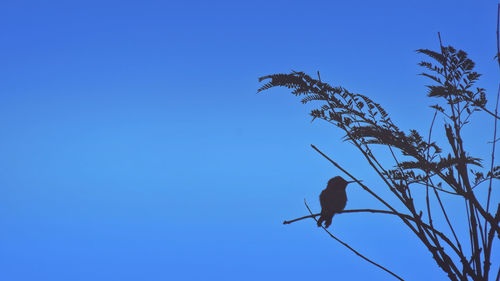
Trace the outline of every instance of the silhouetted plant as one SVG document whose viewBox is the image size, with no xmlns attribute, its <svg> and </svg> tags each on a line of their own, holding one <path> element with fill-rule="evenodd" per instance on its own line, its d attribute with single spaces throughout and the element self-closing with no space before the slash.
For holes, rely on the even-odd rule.
<svg viewBox="0 0 500 281">
<path fill-rule="evenodd" d="M 497 141 L 496 128 L 498 101 L 494 112 L 488 109 L 485 90 L 474 86 L 480 76 L 474 69 L 474 64 L 464 51 L 449 46 L 445 47 L 441 45 L 440 52 L 424 49 L 416 51 L 430 58 L 432 62 L 423 61 L 418 64 L 427 70 L 422 75 L 431 79 L 434 84 L 428 86 L 428 96 L 438 100 L 433 107 L 435 112 L 426 141 L 416 129 L 405 133 L 397 126 L 381 106 L 366 96 L 352 92 L 342 87 L 334 87 L 318 79 L 313 78 L 305 73 L 293 71 L 288 74 L 276 74 L 260 77 L 259 82 L 266 82 L 257 92 L 276 87 L 287 87 L 293 95 L 302 97 L 302 103 L 320 102 L 321 106 L 310 113 L 313 119 L 321 119 L 341 129 L 345 134 L 345 139 L 357 148 L 385 185 L 404 207 L 398 208 L 401 204 L 390 204 L 369 187 L 313 146 L 321 154 L 385 206 L 389 210 L 345 210 L 338 213 L 369 212 L 396 215 L 427 248 L 437 264 L 448 276 L 450 280 L 488 280 L 491 266 L 492 245 L 500 236 L 500 204 L 491 199 L 493 180 L 500 180 L 500 166 L 494 166 L 495 145 Z M 471 156 L 464 148 L 462 130 L 469 122 L 470 116 L 477 112 L 483 112 L 494 117 L 495 124 L 490 164 L 488 168 L 482 168 L 483 159 Z M 447 152 L 430 138 L 437 114 L 444 116 L 443 128 L 447 139 Z M 382 164 L 372 150 L 373 145 L 387 146 L 395 165 L 389 168 Z M 464 214 L 446 208 L 444 194 L 462 197 L 466 206 Z M 456 234 L 450 216 L 468 221 L 469 235 Z M 415 202 L 411 192 L 418 186 L 425 187 L 426 195 L 425 202 Z M 487 202 L 480 202 L 475 194 L 482 183 L 488 183 Z M 328 232 L 334 238 L 365 259 L 402 280 L 398 275 L 368 259 Z M 446 221 L 446 225 L 436 225 L 431 210 L 439 212 Z M 430 207 L 431 196 L 439 203 L 437 210 Z M 305 218 L 319 216 L 309 210 L 311 215 L 285 222 L 289 223 Z M 443 228 L 449 229 L 445 235 Z M 424 206 L 421 210 L 416 206 Z"/>
</svg>

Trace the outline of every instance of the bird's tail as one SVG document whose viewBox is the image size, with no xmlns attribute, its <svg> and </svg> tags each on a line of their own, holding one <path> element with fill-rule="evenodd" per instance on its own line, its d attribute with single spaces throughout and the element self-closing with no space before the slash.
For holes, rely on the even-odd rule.
<svg viewBox="0 0 500 281">
<path fill-rule="evenodd" d="M 331 225 L 332 221 L 333 218 L 335 214 L 333 214 L 332 217 L 330 217 L 326 219 L 325 220 L 325 228 L 327 228 Z"/>
<path fill-rule="evenodd" d="M 320 227 L 321 227 L 324 220 L 324 217 L 322 216 L 321 215 L 317 222 L 317 226 Z"/>
<path fill-rule="evenodd" d="M 332 218 L 331 218 L 325 221 L 325 228 L 327 228 L 331 225 L 332 221 Z"/>
</svg>

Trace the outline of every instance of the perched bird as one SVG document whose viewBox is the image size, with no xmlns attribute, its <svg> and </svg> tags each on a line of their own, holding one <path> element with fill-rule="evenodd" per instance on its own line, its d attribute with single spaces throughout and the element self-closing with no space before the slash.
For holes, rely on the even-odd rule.
<svg viewBox="0 0 500 281">
<path fill-rule="evenodd" d="M 319 197 L 321 206 L 321 210 L 320 217 L 317 222 L 318 227 L 322 226 L 323 222 L 325 222 L 325 227 L 327 228 L 331 225 L 332 219 L 335 213 L 337 213 L 345 208 L 347 201 L 346 188 L 348 184 L 355 181 L 345 181 L 341 176 L 336 176 L 328 181 L 327 187 L 322 191 Z"/>
</svg>

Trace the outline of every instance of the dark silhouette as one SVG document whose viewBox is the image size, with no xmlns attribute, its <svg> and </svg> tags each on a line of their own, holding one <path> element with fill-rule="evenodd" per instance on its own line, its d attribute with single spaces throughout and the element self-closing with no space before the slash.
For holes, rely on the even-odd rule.
<svg viewBox="0 0 500 281">
<path fill-rule="evenodd" d="M 500 235 L 500 203 L 493 191 L 494 185 L 500 178 L 500 166 L 495 156 L 500 139 L 497 134 L 497 125 L 500 120 L 500 87 L 497 93 L 494 108 L 487 108 L 486 89 L 475 86 L 481 75 L 474 70 L 474 63 L 463 50 L 458 50 L 450 46 L 443 46 L 439 32 L 440 50 L 421 49 L 416 51 L 431 60 L 418 63 L 426 70 L 420 74 L 434 81 L 428 87 L 427 95 L 438 102 L 432 106 L 434 114 L 425 137 L 416 130 L 402 131 L 379 104 L 364 95 L 352 92 L 341 86 L 332 86 L 322 81 L 318 72 L 318 80 L 302 72 L 273 74 L 261 77 L 259 81 L 267 81 L 257 92 L 261 92 L 276 87 L 286 87 L 293 95 L 302 97 L 302 103 L 316 102 L 322 104 L 311 112 L 311 118 L 323 120 L 337 127 L 343 132 L 344 140 L 354 145 L 380 179 L 387 192 L 382 195 L 377 194 L 382 186 L 377 184 L 375 189 L 356 180 L 360 187 L 380 203 L 386 210 L 365 209 L 343 211 L 346 202 L 345 183 L 340 187 L 330 183 L 320 196 L 322 212 L 314 215 L 305 201 L 304 204 L 311 215 L 285 222 L 285 224 L 320 215 L 318 225 L 322 226 L 324 220 L 329 226 L 334 213 L 347 213 L 368 212 L 396 215 L 429 251 L 436 263 L 452 281 L 472 280 L 477 281 L 494 280 L 500 281 L 500 269 L 494 257 L 493 242 L 498 242 Z M 477 113 L 489 114 L 494 120 L 491 141 L 491 154 L 488 167 L 483 167 L 484 159 L 474 157 L 464 146 L 464 126 L 471 123 L 470 116 Z M 323 228 L 330 236 L 360 257 L 384 270 L 400 280 L 404 280 L 391 271 L 367 258 Z M 311 147 L 351 179 L 358 179 L 312 144 Z M 382 154 L 374 153 L 375 146 L 387 147 L 394 162 L 379 161 Z M 500 4 L 497 4 L 497 59 L 500 68 Z M 437 120 L 442 120 L 444 138 L 434 141 L 433 129 Z M 456 224 L 461 219 L 468 227 L 468 235 L 461 235 Z M 454 198 L 464 199 L 463 209 L 449 204 Z M 414 192 L 426 195 L 413 197 Z M 491 269 L 497 269 L 496 273 L 490 273 Z"/>
<path fill-rule="evenodd" d="M 345 208 L 347 201 L 346 188 L 349 182 L 344 180 L 341 176 L 336 176 L 328 181 L 327 187 L 322 191 L 319 197 L 321 206 L 321 213 L 320 217 L 317 222 L 318 227 L 322 226 L 323 220 L 325 223 L 325 227 L 327 228 L 331 225 L 332 219 L 335 213 L 337 213 Z"/>
</svg>

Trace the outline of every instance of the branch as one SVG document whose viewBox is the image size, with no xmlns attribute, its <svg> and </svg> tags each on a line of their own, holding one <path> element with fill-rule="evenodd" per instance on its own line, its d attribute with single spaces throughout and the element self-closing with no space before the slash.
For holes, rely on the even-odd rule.
<svg viewBox="0 0 500 281">
<path fill-rule="evenodd" d="M 429 195 L 429 186 L 432 186 L 436 197 L 439 203 L 442 212 L 446 220 L 448 225 L 451 230 L 457 244 L 457 246 L 461 253 L 463 254 L 460 242 L 459 241 L 448 217 L 439 195 L 436 189 L 440 189 L 435 187 L 433 188 L 434 184 L 429 176 L 429 170 L 426 169 L 426 202 L 429 219 L 430 226 L 434 228 L 432 221 L 430 208 Z M 429 130 L 428 143 L 431 144 L 431 139 L 433 127 L 438 111 L 436 108 Z M 430 145 L 426 152 L 426 161 L 428 162 L 430 159 Z M 440 33 L 439 36 L 440 40 Z"/>
<path fill-rule="evenodd" d="M 405 217 L 412 221 L 415 219 L 414 218 L 408 215 L 399 213 L 397 212 L 381 210 L 369 209 L 353 209 L 351 210 L 343 210 L 335 213 L 335 214 L 350 213 L 364 212 L 377 213 L 391 214 Z M 301 217 L 288 221 L 284 221 L 283 224 L 290 224 L 294 222 L 309 218 L 314 218 L 321 215 L 321 213 L 315 213 L 317 214 L 313 214 Z"/>
<path fill-rule="evenodd" d="M 496 32 L 497 54 L 497 59 L 499 67 L 500 67 L 500 32 L 500 4 L 497 4 L 497 28 Z"/>
<path fill-rule="evenodd" d="M 453 248 L 460 258 L 465 258 L 459 251 L 456 247 L 443 233 L 427 224 L 409 215 L 400 213 L 395 211 L 378 210 L 372 209 L 354 209 L 350 210 L 342 210 L 335 214 L 350 213 L 361 213 L 365 212 L 376 213 L 396 215 L 396 216 L 403 217 L 416 223 L 419 224 L 426 229 L 432 231 L 449 245 Z M 320 215 L 320 213 L 313 214 L 311 211 L 309 215 L 298 218 L 288 221 L 284 221 L 283 224 L 290 224 L 294 222 L 308 218 L 314 218 L 316 221 L 315 217 Z"/>
<path fill-rule="evenodd" d="M 500 119 L 500 115 L 499 117 L 497 114 L 495 114 L 487 109 L 485 106 L 477 106 L 487 113 L 496 119 Z"/>
<path fill-rule="evenodd" d="M 491 265 L 490 261 L 491 257 L 491 252 L 493 241 L 493 237 L 494 233 L 492 232 L 493 228 L 491 228 L 489 233 L 487 239 L 484 252 L 484 273 L 485 279 L 487 281 Z M 497 52 L 496 56 L 499 67 L 500 67 L 500 4 L 497 4 L 497 27 L 496 34 L 497 48 Z M 492 150 L 490 171 L 493 173 L 495 147 L 497 139 L 496 135 L 497 133 L 497 119 L 494 119 L 494 132 L 492 144 Z M 492 176 L 489 181 L 489 184 L 487 200 L 486 212 L 489 212 L 490 199 L 492 187 Z M 498 106 L 500 95 L 500 84 L 497 93 L 497 97 L 495 111 L 495 116 L 498 112 Z M 500 219 L 500 203 L 497 207 L 497 211 L 494 219 Z M 484 232 L 484 236 L 487 233 L 488 221 L 485 221 Z M 499 267 L 496 278 L 496 281 L 499 281 L 500 277 L 500 267 Z"/>
<path fill-rule="evenodd" d="M 302 220 L 308 218 L 315 218 L 315 217 L 320 215 L 320 213 L 316 213 L 318 214 L 313 214 L 305 216 L 298 218 L 288 221 L 283 221 L 283 224 L 290 224 L 294 222 Z"/>
<path fill-rule="evenodd" d="M 444 206 L 436 189 L 434 189 L 434 191 L 435 195 L 438 200 L 439 204 L 445 218 L 450 229 L 451 230 L 457 244 L 457 246 L 461 253 L 463 254 L 462 250 L 461 245 L 457 236 L 453 228 L 446 212 Z"/>
<path fill-rule="evenodd" d="M 426 190 L 426 204 L 428 216 L 428 220 L 431 227 L 433 227 L 433 223 L 432 218 L 430 206 L 429 193 L 429 182 L 430 180 L 429 175 L 430 171 L 426 168 L 425 173 L 426 171 L 426 184 L 425 182 Z M 432 143 L 431 142 L 431 138 L 433 126 L 438 112 L 438 110 L 436 109 L 429 129 L 428 144 Z M 426 162 L 430 162 L 430 145 L 429 145 L 426 150 Z M 435 188 L 434 191 L 436 192 Z"/>
<path fill-rule="evenodd" d="M 380 265 L 369 259 L 351 247 L 347 244 L 336 237 L 331 233 L 323 226 L 321 226 L 329 235 L 344 246 L 346 247 L 360 257 L 371 263 L 376 266 L 387 272 L 396 278 L 402 281 L 404 281 L 404 279 L 403 279 L 388 269 Z M 310 213 L 314 218 L 317 221 L 308 205 L 307 204 L 306 200 L 304 198 L 304 203 L 306 207 Z"/>
<path fill-rule="evenodd" d="M 455 195 L 459 195 L 458 193 L 449 191 L 446 190 L 438 187 L 434 185 L 429 184 L 428 186 L 434 189 L 435 190 L 443 192 L 448 194 Z M 426 184 L 421 182 L 414 181 L 409 183 L 410 184 L 418 184 L 426 186 Z"/>
<path fill-rule="evenodd" d="M 494 130 L 492 146 L 491 161 L 490 172 L 493 173 L 494 164 L 495 160 L 495 155 L 496 141 L 495 141 L 497 133 L 497 119 L 494 119 Z M 492 188 L 492 183 L 493 177 L 492 175 L 489 179 L 489 184 L 488 191 L 486 208 L 486 212 L 489 212 L 491 194 Z M 500 84 L 497 93 L 497 97 L 495 110 L 495 114 L 497 114 L 500 95 Z M 485 230 L 484 228 L 485 234 L 487 231 L 487 222 L 485 222 Z M 498 37 L 497 39 L 497 49 L 498 47 Z M 498 24 L 497 26 L 497 35 L 498 33 Z M 500 3 L 499 5 L 499 13 L 500 11 Z M 497 53 L 497 55 L 500 54 L 500 53 Z M 497 18 L 497 22 L 499 21 Z"/>
</svg>

